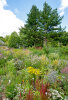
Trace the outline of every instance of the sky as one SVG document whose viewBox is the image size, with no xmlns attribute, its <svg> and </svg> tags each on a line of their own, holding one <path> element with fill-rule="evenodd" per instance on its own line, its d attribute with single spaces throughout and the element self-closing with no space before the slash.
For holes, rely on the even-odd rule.
<svg viewBox="0 0 68 100">
<path fill-rule="evenodd" d="M 22 25 L 24 28 L 24 24 L 25 24 L 27 19 L 27 15 L 29 12 L 32 6 L 32 5 L 36 5 L 39 9 L 40 10 L 44 9 L 43 8 L 43 5 L 45 1 L 54 9 L 57 8 L 58 10 L 58 12 L 60 16 L 64 16 L 63 21 L 62 19 L 62 24 L 61 24 L 63 28 L 66 26 L 66 31 L 68 31 L 68 0 L 0 0 L 0 36 L 4 36 L 9 35 L 14 31 L 19 32 L 19 29 Z"/>
</svg>

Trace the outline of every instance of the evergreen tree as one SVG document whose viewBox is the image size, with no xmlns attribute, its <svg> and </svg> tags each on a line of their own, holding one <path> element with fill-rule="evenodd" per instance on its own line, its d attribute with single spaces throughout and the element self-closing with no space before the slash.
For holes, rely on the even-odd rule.
<svg viewBox="0 0 68 100">
<path fill-rule="evenodd" d="M 27 41 L 29 46 L 34 46 L 32 45 L 37 46 L 42 46 L 43 39 L 43 35 L 42 34 L 39 30 L 39 24 L 40 12 L 38 8 L 34 5 L 33 5 L 31 9 L 29 15 L 28 13 L 28 17 L 26 25 L 25 25 L 27 32 L 26 31 L 27 37 Z"/>
<path fill-rule="evenodd" d="M 58 13 L 57 9 L 52 10 L 52 9 L 45 1 L 43 8 L 42 12 L 41 10 L 40 12 L 39 10 L 34 4 L 32 7 L 28 15 L 27 14 L 28 17 L 26 22 L 25 27 L 20 29 L 20 33 L 21 41 L 27 45 L 24 46 L 43 46 L 43 43 L 46 36 L 46 33 L 55 32 L 61 32 L 62 30 L 61 26 L 60 25 L 63 17 L 60 17 Z"/>
<path fill-rule="evenodd" d="M 27 27 L 33 31 L 34 32 L 36 32 L 38 30 L 38 26 L 40 14 L 39 9 L 34 5 L 33 5 L 29 13 L 28 15 L 27 13 L 28 18 L 26 24 L 27 22 L 26 27 Z"/>
<path fill-rule="evenodd" d="M 57 9 L 52 10 L 52 8 L 45 2 L 43 7 L 43 11 L 41 12 L 40 23 L 40 28 L 41 28 L 43 33 L 48 33 L 52 31 L 53 33 L 53 31 L 57 31 L 61 29 L 60 25 L 63 17 L 60 17 L 58 13 Z"/>
</svg>

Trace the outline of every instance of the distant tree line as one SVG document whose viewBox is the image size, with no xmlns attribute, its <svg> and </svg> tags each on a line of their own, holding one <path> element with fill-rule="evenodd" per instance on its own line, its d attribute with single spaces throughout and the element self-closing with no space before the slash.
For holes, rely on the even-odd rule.
<svg viewBox="0 0 68 100">
<path fill-rule="evenodd" d="M 63 16 L 61 17 L 58 13 L 57 9 L 53 9 L 45 2 L 43 6 L 43 10 L 42 11 L 37 8 L 37 6 L 33 5 L 28 15 L 27 13 L 27 17 L 28 16 L 25 26 L 20 28 L 19 30 L 19 34 L 15 33 L 17 32 L 12 32 L 10 36 L 6 36 L 5 41 L 9 40 L 8 41 L 8 46 L 10 47 L 14 47 L 16 48 L 20 46 L 27 47 L 32 46 L 30 47 L 34 46 L 38 46 L 36 47 L 41 46 L 43 46 L 44 40 L 48 40 L 54 42 L 52 41 L 57 41 L 61 43 L 63 43 L 63 45 L 67 45 L 68 43 L 68 32 L 65 32 L 63 28 L 61 26 L 61 22 L 63 18 Z"/>
</svg>

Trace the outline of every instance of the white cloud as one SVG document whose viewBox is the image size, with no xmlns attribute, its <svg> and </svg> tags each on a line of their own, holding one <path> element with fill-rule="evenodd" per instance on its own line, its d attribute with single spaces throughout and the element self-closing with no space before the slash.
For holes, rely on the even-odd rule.
<svg viewBox="0 0 68 100">
<path fill-rule="evenodd" d="M 17 31 L 18 32 L 20 30 L 18 30 L 20 26 L 24 26 L 24 25 L 23 21 L 17 18 L 15 14 L 11 11 L 10 10 L 6 10 L 5 11 L 4 6 L 8 5 L 7 4 L 6 0 L 0 0 L 0 36 L 4 36 L 10 34 L 12 33 L 10 32 Z"/>
<path fill-rule="evenodd" d="M 66 7 L 67 9 L 68 5 L 68 0 L 61 0 L 61 5 L 59 9 L 61 12 L 60 11 L 60 16 L 64 15 L 64 11 Z"/>
<path fill-rule="evenodd" d="M 7 4 L 6 0 L 0 0 L 0 9 L 3 9 L 4 6 L 7 6 Z"/>
</svg>

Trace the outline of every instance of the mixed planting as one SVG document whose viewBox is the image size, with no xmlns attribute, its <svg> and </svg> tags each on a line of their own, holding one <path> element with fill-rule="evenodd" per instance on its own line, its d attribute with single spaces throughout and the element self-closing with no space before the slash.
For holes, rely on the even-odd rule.
<svg viewBox="0 0 68 100">
<path fill-rule="evenodd" d="M 25 26 L 20 28 L 19 34 L 18 34 L 15 32 L 14 32 L 9 36 L 4 37 L 6 38 L 0 37 L 1 42 L 0 40 L 0 100 L 68 100 L 68 44 L 68 33 L 64 31 L 65 30 L 61 28 L 60 24 L 63 17 L 60 17 L 57 11 L 57 9 L 52 10 L 52 8 L 45 2 L 44 4 L 43 11 L 39 11 L 39 9 L 35 6 L 33 5 L 28 16 L 27 22 L 26 22 Z"/>
<path fill-rule="evenodd" d="M 49 49 L 49 54 L 45 53 L 46 50 L 43 48 L 40 50 L 33 47 L 31 48 L 23 49 L 25 48 L 17 49 L 10 48 L 12 49 L 10 49 L 6 47 L 2 46 L 1 48 L 0 46 L 0 99 L 2 95 L 3 92 L 5 94 L 6 98 L 8 98 L 10 100 L 19 100 L 17 99 L 24 100 L 64 100 L 65 96 L 67 96 L 68 94 L 68 68 L 67 63 L 68 65 L 68 61 L 67 59 L 65 60 L 59 56 L 59 53 L 61 53 L 61 50 L 60 52 L 56 52 L 56 50 L 52 52 Z"/>
</svg>

